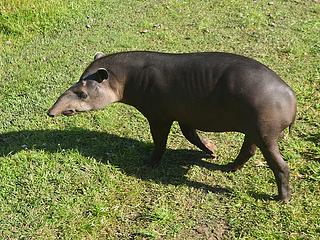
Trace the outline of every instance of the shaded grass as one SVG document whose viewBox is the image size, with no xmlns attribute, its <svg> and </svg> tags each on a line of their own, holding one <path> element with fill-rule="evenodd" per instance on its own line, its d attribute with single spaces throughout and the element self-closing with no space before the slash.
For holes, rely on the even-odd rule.
<svg viewBox="0 0 320 240">
<path fill-rule="evenodd" d="M 319 178 L 320 174 L 319 129 L 320 110 L 319 27 L 320 5 L 312 1 L 255 1 L 251 2 L 237 1 L 137 1 L 128 3 L 116 1 L 80 1 L 75 5 L 68 1 L 29 1 L 17 4 L 13 1 L 1 6 L 0 26 L 9 25 L 9 31 L 1 30 L 0 73 L 0 112 L 0 238 L 73 239 L 93 238 L 122 239 L 232 239 L 317 239 L 319 235 Z M 291 183 L 293 190 L 293 200 L 286 206 L 272 200 L 276 192 L 274 178 L 259 152 L 243 169 L 235 173 L 222 173 L 215 170 L 214 163 L 226 163 L 232 160 L 239 150 L 243 136 L 239 134 L 227 133 L 222 134 L 202 133 L 214 140 L 218 147 L 218 159 L 208 159 L 193 146 L 187 143 L 176 124 L 172 127 L 168 143 L 168 150 L 159 169 L 153 170 L 144 167 L 142 163 L 153 148 L 146 120 L 135 109 L 121 104 L 110 106 L 106 110 L 68 118 L 49 119 L 45 115 L 46 111 L 60 93 L 77 79 L 96 51 L 114 52 L 137 49 L 176 52 L 207 51 L 225 51 L 238 53 L 256 58 L 274 69 L 295 90 L 298 100 L 298 116 L 293 132 L 280 142 L 283 155 L 291 169 Z"/>
</svg>

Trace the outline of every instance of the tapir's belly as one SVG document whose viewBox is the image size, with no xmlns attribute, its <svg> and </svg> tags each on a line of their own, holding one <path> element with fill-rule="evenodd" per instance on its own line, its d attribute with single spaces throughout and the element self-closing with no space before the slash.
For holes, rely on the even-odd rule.
<svg viewBox="0 0 320 240">
<path fill-rule="evenodd" d="M 175 120 L 184 124 L 191 128 L 196 129 L 203 131 L 217 132 L 234 131 L 241 131 L 241 129 L 240 124 L 239 124 L 235 121 L 224 114 L 224 115 L 213 114 L 215 113 L 213 112 L 207 112 L 202 114 L 202 116 L 196 115 L 191 112 L 182 117 L 178 116 Z"/>
<path fill-rule="evenodd" d="M 172 120 L 177 121 L 186 125 L 191 128 L 196 129 L 203 131 L 217 132 L 234 131 L 242 132 L 246 131 L 247 126 L 246 122 L 250 121 L 250 119 L 247 119 L 247 114 L 241 114 L 247 111 L 239 111 L 227 105 L 221 104 L 223 105 L 218 106 L 214 104 L 207 104 L 198 105 L 186 104 L 179 107 L 173 108 L 169 107 L 169 116 Z"/>
</svg>

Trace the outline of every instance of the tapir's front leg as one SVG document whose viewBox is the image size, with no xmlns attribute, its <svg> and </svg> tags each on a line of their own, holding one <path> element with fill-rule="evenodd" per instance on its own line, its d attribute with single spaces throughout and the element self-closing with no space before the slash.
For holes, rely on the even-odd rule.
<svg viewBox="0 0 320 240">
<path fill-rule="evenodd" d="M 154 143 L 154 149 L 151 158 L 146 163 L 152 166 L 152 167 L 156 167 L 160 164 L 161 158 L 164 152 L 165 152 L 168 135 L 169 134 L 172 123 L 173 122 L 166 122 L 150 121 L 149 119 L 150 128 L 152 136 Z"/>
</svg>

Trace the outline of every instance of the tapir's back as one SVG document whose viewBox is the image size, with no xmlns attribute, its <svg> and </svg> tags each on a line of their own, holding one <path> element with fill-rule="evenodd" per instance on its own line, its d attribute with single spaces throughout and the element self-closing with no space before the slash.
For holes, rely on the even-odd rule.
<svg viewBox="0 0 320 240">
<path fill-rule="evenodd" d="M 129 74 L 129 81 L 133 80 L 136 86 L 141 85 L 148 90 L 154 90 L 158 94 L 162 96 L 172 93 L 177 98 L 179 97 L 194 100 L 207 96 L 213 93 L 219 95 L 218 89 L 227 83 L 222 82 L 229 80 L 229 85 L 231 80 L 226 78 L 226 75 L 234 74 L 232 81 L 237 85 L 251 85 L 258 84 L 262 81 L 268 81 L 274 84 L 285 85 L 285 83 L 271 70 L 262 64 L 252 59 L 242 56 L 228 53 L 212 52 L 197 53 L 177 54 L 173 54 L 150 52 L 130 52 L 128 53 L 123 53 L 118 56 L 127 63 L 130 62 L 132 71 Z M 237 78 L 238 72 L 246 73 L 249 78 L 243 79 Z M 254 74 L 261 74 L 260 78 L 249 77 Z"/>
</svg>

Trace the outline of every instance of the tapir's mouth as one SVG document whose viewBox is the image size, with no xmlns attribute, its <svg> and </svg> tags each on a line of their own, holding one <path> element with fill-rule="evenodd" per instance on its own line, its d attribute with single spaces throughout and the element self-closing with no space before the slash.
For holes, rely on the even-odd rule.
<svg viewBox="0 0 320 240">
<path fill-rule="evenodd" d="M 67 111 L 63 111 L 62 114 L 66 116 L 71 116 L 75 114 L 77 112 L 74 110 L 65 110 Z"/>
</svg>

